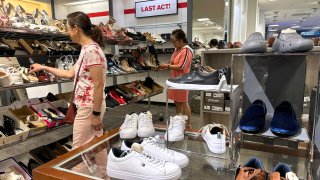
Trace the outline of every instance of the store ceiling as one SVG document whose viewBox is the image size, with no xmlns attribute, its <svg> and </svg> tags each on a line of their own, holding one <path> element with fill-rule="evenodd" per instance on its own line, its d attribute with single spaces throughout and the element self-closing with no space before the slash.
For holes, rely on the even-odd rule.
<svg viewBox="0 0 320 180">
<path fill-rule="evenodd" d="M 198 32 L 205 33 L 216 33 L 220 32 L 220 34 L 223 30 L 224 24 L 224 19 L 225 1 L 223 0 L 215 0 L 213 5 L 212 0 L 195 0 L 197 1 L 193 1 L 193 30 L 197 30 Z M 208 18 L 211 20 L 207 21 L 199 22 L 200 21 L 196 20 L 200 18 Z"/>
<path fill-rule="evenodd" d="M 278 27 L 272 27 L 279 30 L 287 28 L 296 26 L 296 30 L 301 30 L 320 29 L 320 1 L 310 0 L 278 0 L 274 1 L 266 0 L 258 0 L 259 4 L 260 10 L 264 12 L 264 16 L 266 21 L 266 26 L 275 24 L 280 26 Z"/>
</svg>

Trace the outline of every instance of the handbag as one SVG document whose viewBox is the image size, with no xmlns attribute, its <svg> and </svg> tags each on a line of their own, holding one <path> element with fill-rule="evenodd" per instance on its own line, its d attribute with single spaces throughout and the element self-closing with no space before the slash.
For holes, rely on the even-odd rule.
<svg viewBox="0 0 320 180">
<path fill-rule="evenodd" d="M 75 104 L 73 103 L 75 92 L 76 87 L 79 80 L 79 72 L 80 72 L 83 61 L 83 56 L 80 64 L 79 69 L 77 73 L 76 79 L 73 90 L 70 103 L 70 106 L 69 106 L 66 114 L 64 120 L 62 120 L 63 123 L 68 124 L 73 124 L 77 113 L 77 109 Z"/>
</svg>

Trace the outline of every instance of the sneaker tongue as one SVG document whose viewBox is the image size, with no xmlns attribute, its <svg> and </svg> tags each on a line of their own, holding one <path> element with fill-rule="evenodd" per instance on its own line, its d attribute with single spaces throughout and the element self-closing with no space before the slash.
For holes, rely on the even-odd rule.
<svg viewBox="0 0 320 180">
<path fill-rule="evenodd" d="M 143 148 L 140 144 L 136 143 L 133 143 L 131 147 L 131 151 L 132 150 L 138 153 L 142 153 L 144 149 Z"/>
<path fill-rule="evenodd" d="M 287 172 L 289 173 L 286 173 L 286 179 L 291 180 L 299 180 L 295 174 L 296 173 L 291 172 Z"/>
</svg>

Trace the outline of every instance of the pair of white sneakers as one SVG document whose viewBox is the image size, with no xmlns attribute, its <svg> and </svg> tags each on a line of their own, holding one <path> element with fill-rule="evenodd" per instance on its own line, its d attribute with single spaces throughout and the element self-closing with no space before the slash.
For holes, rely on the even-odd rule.
<svg viewBox="0 0 320 180">
<path fill-rule="evenodd" d="M 226 151 L 226 138 L 230 137 L 229 136 L 229 133 L 227 129 L 224 125 L 220 124 L 214 124 L 216 123 L 212 124 L 209 124 L 203 127 L 199 130 L 199 132 L 206 143 L 209 149 L 212 153 L 221 154 L 225 153 Z"/>
<path fill-rule="evenodd" d="M 1 64 L 0 67 L 1 76 L 0 79 L 0 86 L 5 87 L 12 85 L 20 85 L 24 83 L 23 80 L 21 72 L 16 68 Z"/>
<path fill-rule="evenodd" d="M 146 111 L 148 112 L 141 112 L 139 115 L 135 113 L 129 115 L 129 114 L 126 115 L 124 123 L 121 125 L 120 130 L 120 138 L 123 139 L 130 139 L 134 138 L 138 135 L 140 137 L 147 137 L 154 136 L 155 131 L 152 120 L 152 115 L 150 111 Z"/>
<path fill-rule="evenodd" d="M 159 136 L 146 138 L 141 142 L 135 143 L 127 141 L 123 141 L 121 149 L 116 148 L 112 148 L 109 153 L 108 157 L 107 168 L 107 175 L 113 178 L 124 179 L 145 179 L 143 180 L 152 179 L 159 180 L 170 179 L 174 180 L 180 178 L 182 173 L 181 168 L 187 167 L 189 160 L 187 156 L 181 153 L 159 146 L 157 142 L 159 141 Z"/>
</svg>

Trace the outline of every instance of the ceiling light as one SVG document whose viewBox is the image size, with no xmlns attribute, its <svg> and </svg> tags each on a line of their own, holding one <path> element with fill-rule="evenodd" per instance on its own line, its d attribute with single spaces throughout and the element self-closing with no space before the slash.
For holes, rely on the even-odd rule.
<svg viewBox="0 0 320 180">
<path fill-rule="evenodd" d="M 204 26 L 206 27 L 210 24 L 207 23 L 205 23 Z"/>
<path fill-rule="evenodd" d="M 278 27 L 280 25 L 274 24 L 273 25 L 269 25 L 269 27 Z"/>
<path fill-rule="evenodd" d="M 198 18 L 200 19 L 196 19 L 201 22 L 202 21 L 209 21 L 211 19 L 207 18 Z"/>
<path fill-rule="evenodd" d="M 267 0 L 271 2 L 277 1 L 278 0 Z"/>
<path fill-rule="evenodd" d="M 62 4 L 65 6 L 70 6 L 83 4 L 87 4 L 92 3 L 106 1 L 104 0 L 85 0 L 81 1 L 73 2 Z"/>
<path fill-rule="evenodd" d="M 296 29 L 302 27 L 298 25 L 296 25 L 289 28 Z"/>
<path fill-rule="evenodd" d="M 225 2 L 225 6 L 229 6 L 229 2 Z"/>
<path fill-rule="evenodd" d="M 270 29 L 267 31 L 272 32 L 274 32 L 278 30 L 276 29 Z"/>
</svg>

